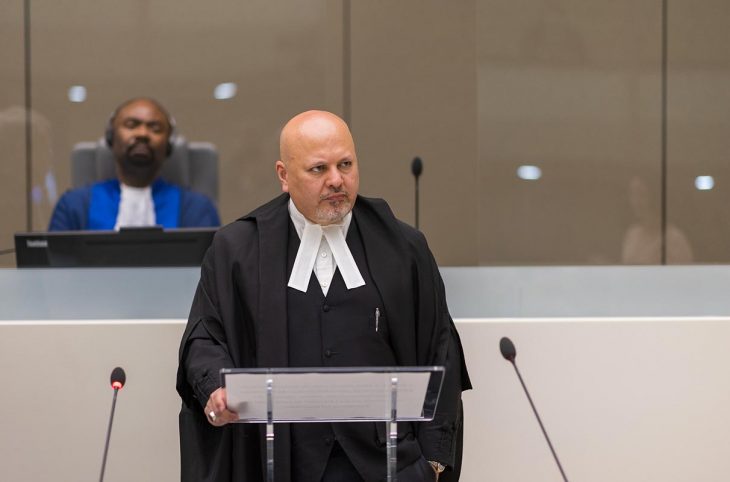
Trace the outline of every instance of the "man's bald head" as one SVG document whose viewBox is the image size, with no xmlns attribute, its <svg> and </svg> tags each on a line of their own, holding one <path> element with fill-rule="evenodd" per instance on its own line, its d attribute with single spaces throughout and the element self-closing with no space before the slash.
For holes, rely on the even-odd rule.
<svg viewBox="0 0 730 482">
<path fill-rule="evenodd" d="M 299 155 L 302 151 L 312 147 L 317 147 L 323 143 L 334 140 L 341 141 L 349 141 L 354 150 L 354 142 L 348 126 L 338 115 L 325 111 L 311 110 L 299 114 L 289 120 L 282 130 L 280 138 L 280 159 L 287 164 L 291 158 Z"/>
<path fill-rule="evenodd" d="M 280 159 L 276 164 L 276 170 L 284 192 L 288 192 L 297 208 L 306 218 L 315 223 L 325 225 L 338 222 L 352 209 L 359 189 L 359 173 L 353 138 L 347 125 L 341 118 L 329 112 L 312 110 L 299 114 L 291 119 L 282 130 L 280 138 Z"/>
</svg>

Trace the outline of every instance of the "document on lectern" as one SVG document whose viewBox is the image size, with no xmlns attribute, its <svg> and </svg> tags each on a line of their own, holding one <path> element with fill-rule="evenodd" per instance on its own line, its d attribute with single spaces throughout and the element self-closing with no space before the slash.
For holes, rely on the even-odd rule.
<svg viewBox="0 0 730 482">
<path fill-rule="evenodd" d="M 397 392 L 397 419 L 405 421 L 425 421 L 433 418 L 443 377 L 443 367 L 358 367 L 354 368 L 342 368 L 233 369 L 221 369 L 223 384 L 226 389 L 228 408 L 238 413 L 240 422 L 267 422 L 268 381 L 271 381 L 272 413 L 274 422 L 379 421 L 389 420 L 392 414 L 390 410 L 394 378 Z"/>
</svg>

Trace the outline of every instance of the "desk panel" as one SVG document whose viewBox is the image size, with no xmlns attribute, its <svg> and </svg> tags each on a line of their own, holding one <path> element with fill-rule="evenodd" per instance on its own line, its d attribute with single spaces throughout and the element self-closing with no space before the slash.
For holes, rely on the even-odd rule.
<svg viewBox="0 0 730 482">
<path fill-rule="evenodd" d="M 509 336 L 517 346 L 517 363 L 570 480 L 599 482 L 642 481 L 684 482 L 691 480 L 724 482 L 730 473 L 730 414 L 727 409 L 730 398 L 730 318 L 605 318 L 499 319 L 457 319 L 475 389 L 464 395 L 466 418 L 464 470 L 462 480 L 478 482 L 486 480 L 519 482 L 560 481 L 560 476 L 511 365 L 501 357 L 497 344 L 502 336 Z M 178 344 L 184 325 L 182 320 L 126 320 L 31 322 L 0 322 L 0 384 L 4 388 L 0 403 L 0 480 L 93 480 L 98 477 L 112 393 L 108 380 L 113 366 L 124 366 L 128 376 L 127 385 L 119 394 L 106 475 L 108 481 L 179 481 L 179 455 L 177 417 L 180 403 L 174 388 Z"/>
</svg>

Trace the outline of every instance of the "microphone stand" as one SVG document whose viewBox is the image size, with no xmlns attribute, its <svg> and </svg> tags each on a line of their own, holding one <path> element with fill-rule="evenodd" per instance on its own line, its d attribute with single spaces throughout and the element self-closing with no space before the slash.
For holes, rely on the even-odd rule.
<svg viewBox="0 0 730 482">
<path fill-rule="evenodd" d="M 415 180 L 415 225 L 416 229 L 419 229 L 419 177 L 416 177 Z"/>
<path fill-rule="evenodd" d="M 411 166 L 411 170 L 414 177 L 415 183 L 415 225 L 416 229 L 419 229 L 419 179 L 421 174 L 423 170 L 423 163 L 420 157 L 415 157 L 412 162 Z"/>
<path fill-rule="evenodd" d="M 563 479 L 565 482 L 569 482 L 568 481 L 561 464 L 551 442 L 529 393 L 525 384 L 522 378 L 514 359 L 508 359 L 513 366 L 516 372 L 521 384 L 539 424 L 543 434 L 548 444 L 550 449 L 559 469 Z"/>
<path fill-rule="evenodd" d="M 527 390 L 527 386 L 522 378 L 520 371 L 515 362 L 515 358 L 517 358 L 517 350 L 511 340 L 504 335 L 500 341 L 499 339 L 499 350 L 504 358 L 506 360 L 511 363 L 517 373 L 517 378 L 519 378 L 523 390 L 524 390 L 533 412 L 537 421 L 540 425 L 540 429 L 545 437 L 556 464 L 557 464 L 564 481 L 568 482 L 568 479 L 565 475 L 565 471 L 563 471 L 563 467 L 558 459 L 558 454 L 556 454 L 552 444 L 543 425 L 534 403 L 532 403 L 532 398 Z"/>
<path fill-rule="evenodd" d="M 110 437 L 115 409 L 116 401 L 119 388 L 115 387 L 114 390 L 113 400 L 106 438 L 100 477 L 99 481 L 103 482 L 104 475 L 106 462 L 110 439 Z"/>
</svg>

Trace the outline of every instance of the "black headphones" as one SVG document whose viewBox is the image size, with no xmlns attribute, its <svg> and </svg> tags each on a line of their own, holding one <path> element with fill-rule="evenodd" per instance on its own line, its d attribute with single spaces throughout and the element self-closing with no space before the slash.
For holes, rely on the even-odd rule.
<svg viewBox="0 0 730 482">
<path fill-rule="evenodd" d="M 111 149 L 114 141 L 114 122 L 119 111 L 120 110 L 130 104 L 139 100 L 146 100 L 152 103 L 162 112 L 166 119 L 170 129 L 166 149 L 166 157 L 169 157 L 173 151 L 176 138 L 176 124 L 175 120 L 166 110 L 163 106 L 153 99 L 145 98 L 134 98 L 119 105 L 111 114 L 107 123 L 104 136 L 105 141 L 108 147 Z"/>
</svg>

